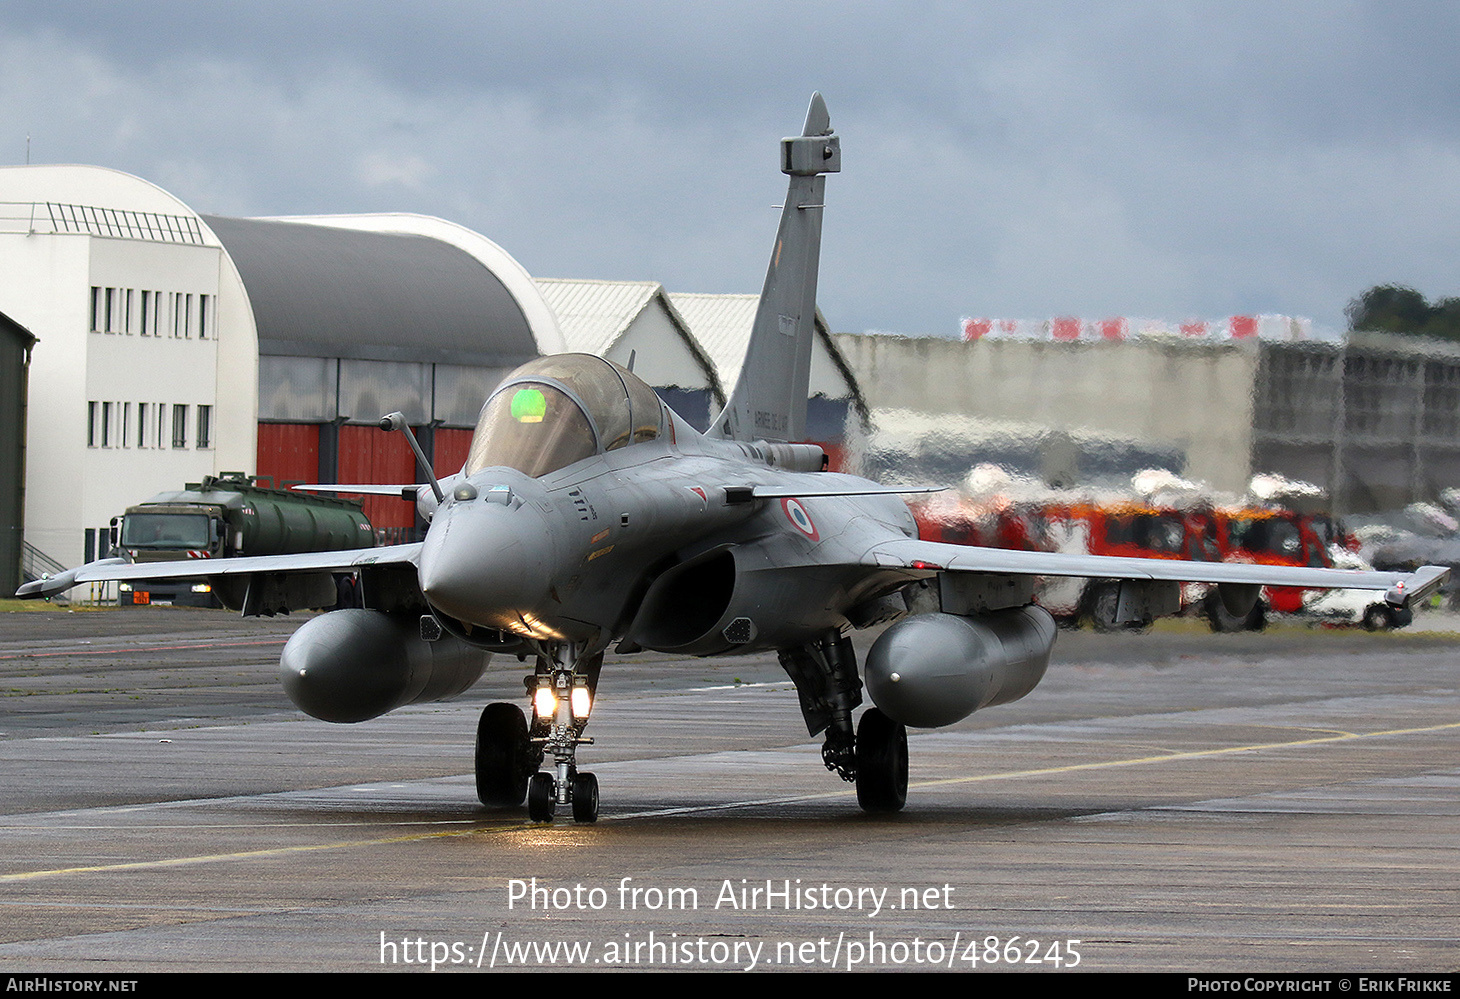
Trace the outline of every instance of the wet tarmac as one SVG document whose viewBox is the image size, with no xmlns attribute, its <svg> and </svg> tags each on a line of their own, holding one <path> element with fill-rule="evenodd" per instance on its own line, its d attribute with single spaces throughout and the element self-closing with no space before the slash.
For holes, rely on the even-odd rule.
<svg viewBox="0 0 1460 999">
<path fill-rule="evenodd" d="M 1143 635 L 1061 634 L 1049 676 L 1027 699 L 912 738 L 909 806 L 893 817 L 861 814 L 851 788 L 821 767 L 818 741 L 806 736 L 792 688 L 771 656 L 684 661 L 649 654 L 609 660 L 580 766 L 598 773 L 603 803 L 598 824 L 530 824 L 522 812 L 481 808 L 470 772 L 475 721 L 486 702 L 521 698 L 521 666 L 505 660 L 459 701 L 411 707 L 357 726 L 312 721 L 290 707 L 276 680 L 278 651 L 298 620 L 243 621 L 221 611 L 152 610 L 0 613 L 0 968 L 10 972 L 501 970 L 508 968 L 860 969 L 1453 972 L 1460 960 L 1460 647 L 1445 619 L 1420 617 L 1424 632 L 1379 634 L 1280 625 L 1262 635 L 1216 636 L 1182 621 Z"/>
</svg>

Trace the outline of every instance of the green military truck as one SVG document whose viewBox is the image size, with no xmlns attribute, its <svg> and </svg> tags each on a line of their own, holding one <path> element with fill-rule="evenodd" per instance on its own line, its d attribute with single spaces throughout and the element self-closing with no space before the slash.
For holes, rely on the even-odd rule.
<svg viewBox="0 0 1460 999">
<path fill-rule="evenodd" d="M 201 483 L 188 483 L 182 491 L 165 492 L 131 508 L 113 522 L 113 553 L 135 563 L 326 551 L 372 547 L 376 536 L 358 501 L 259 486 L 243 473 L 227 472 L 218 477 L 206 476 Z M 119 584 L 118 602 L 126 607 L 163 603 L 212 607 L 221 606 L 206 579 L 206 566 L 200 564 L 198 580 L 165 580 Z M 353 605 L 353 580 L 345 576 L 337 581 L 342 605 Z"/>
</svg>

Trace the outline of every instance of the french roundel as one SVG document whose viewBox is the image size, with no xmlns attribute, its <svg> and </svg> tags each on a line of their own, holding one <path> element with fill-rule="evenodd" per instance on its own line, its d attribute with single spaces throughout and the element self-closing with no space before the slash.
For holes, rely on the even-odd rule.
<svg viewBox="0 0 1460 999">
<path fill-rule="evenodd" d="M 813 541 L 819 541 L 819 534 L 816 527 L 809 514 L 799 500 L 792 498 L 782 498 L 781 504 L 786 517 L 800 532 Z"/>
</svg>

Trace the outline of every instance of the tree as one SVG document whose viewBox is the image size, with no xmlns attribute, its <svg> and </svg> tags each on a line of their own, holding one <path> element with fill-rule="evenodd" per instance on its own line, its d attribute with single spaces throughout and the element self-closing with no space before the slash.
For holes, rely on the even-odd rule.
<svg viewBox="0 0 1460 999">
<path fill-rule="evenodd" d="M 1428 336 L 1460 341 L 1460 298 L 1444 298 L 1431 305 L 1421 293 L 1410 287 L 1390 284 L 1372 287 L 1350 302 L 1345 310 L 1351 331 L 1379 331 L 1399 334 Z"/>
</svg>

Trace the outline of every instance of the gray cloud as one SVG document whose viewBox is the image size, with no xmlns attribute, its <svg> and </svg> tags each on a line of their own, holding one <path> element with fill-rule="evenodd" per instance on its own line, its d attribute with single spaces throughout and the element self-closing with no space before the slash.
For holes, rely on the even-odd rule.
<svg viewBox="0 0 1460 999">
<path fill-rule="evenodd" d="M 481 229 L 542 276 L 655 278 L 678 290 L 755 291 L 784 187 L 775 169 L 775 139 L 796 129 L 811 89 L 824 91 L 845 146 L 845 172 L 830 180 L 821 306 L 837 328 L 953 333 L 960 315 L 1146 314 L 1174 318 L 1277 310 L 1339 326 L 1345 301 L 1376 281 L 1406 281 L 1433 295 L 1452 294 L 1460 178 L 1460 75 L 1449 52 L 1460 10 L 1448 4 L 1042 4 L 726 3 L 368 4 L 46 3 L 12 0 L 0 9 L 1 160 L 21 162 L 28 132 L 38 161 L 85 161 L 126 169 L 161 184 L 201 210 L 245 214 L 404 210 L 438 214 Z"/>
</svg>

